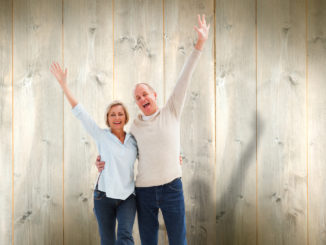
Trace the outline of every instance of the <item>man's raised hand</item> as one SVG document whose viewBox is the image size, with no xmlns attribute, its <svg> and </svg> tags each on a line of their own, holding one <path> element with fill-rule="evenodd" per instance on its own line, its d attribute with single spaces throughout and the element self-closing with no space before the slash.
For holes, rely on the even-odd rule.
<svg viewBox="0 0 326 245">
<path fill-rule="evenodd" d="M 195 48 L 202 51 L 204 44 L 208 38 L 210 26 L 210 24 L 207 25 L 205 17 L 205 15 L 202 16 L 198 15 L 198 26 L 194 26 L 194 28 L 196 31 L 198 35 L 197 44 L 196 42 Z"/>
</svg>

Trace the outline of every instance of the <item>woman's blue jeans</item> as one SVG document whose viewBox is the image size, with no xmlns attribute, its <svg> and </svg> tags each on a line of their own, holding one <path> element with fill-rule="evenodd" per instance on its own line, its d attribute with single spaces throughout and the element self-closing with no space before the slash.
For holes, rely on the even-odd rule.
<svg viewBox="0 0 326 245">
<path fill-rule="evenodd" d="M 94 212 L 98 222 L 99 231 L 101 240 L 101 245 L 133 245 L 134 243 L 132 232 L 135 217 L 136 209 L 136 199 L 134 194 L 132 194 L 125 200 L 114 199 L 106 197 L 105 192 L 94 190 Z M 118 222 L 117 237 L 115 233 L 116 219 Z"/>
<path fill-rule="evenodd" d="M 169 245 L 187 245 L 186 236 L 185 208 L 182 184 L 181 178 L 178 178 L 165 185 L 150 187 L 137 187 L 136 189 L 137 211 L 140 236 L 142 245 L 157 245 L 158 241 L 158 230 L 159 226 L 158 217 L 158 211 L 161 209 L 167 231 L 169 241 Z"/>
</svg>

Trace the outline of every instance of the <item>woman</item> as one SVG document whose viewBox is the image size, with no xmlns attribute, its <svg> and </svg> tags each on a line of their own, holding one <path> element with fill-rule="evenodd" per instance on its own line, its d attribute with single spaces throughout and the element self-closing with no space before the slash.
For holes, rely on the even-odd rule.
<svg viewBox="0 0 326 245">
<path fill-rule="evenodd" d="M 106 123 L 109 129 L 102 129 L 93 121 L 89 115 L 73 96 L 69 89 L 66 81 L 67 77 L 67 69 L 63 71 L 58 63 L 53 63 L 50 70 L 56 78 L 71 106 L 73 114 L 80 120 L 85 129 L 95 140 L 102 160 L 110 163 L 101 173 L 94 192 L 94 210 L 98 223 L 101 240 L 101 245 L 110 245 L 119 244 L 127 245 L 134 244 L 132 233 L 136 210 L 134 175 L 134 165 L 137 155 L 137 145 L 135 139 L 128 133 L 124 132 L 124 125 L 129 121 L 129 116 L 126 108 L 121 102 L 117 101 L 112 102 L 108 107 L 105 114 Z M 115 233 L 116 220 L 118 221 L 117 237 Z"/>
</svg>

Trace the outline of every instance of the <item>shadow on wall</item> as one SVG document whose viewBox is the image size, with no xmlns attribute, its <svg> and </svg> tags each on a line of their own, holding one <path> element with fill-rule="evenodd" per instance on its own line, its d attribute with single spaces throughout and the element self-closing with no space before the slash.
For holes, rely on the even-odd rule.
<svg viewBox="0 0 326 245">
<path fill-rule="evenodd" d="M 254 115 L 252 124 L 251 125 L 251 137 L 249 142 L 245 147 L 234 169 L 229 178 L 229 182 L 225 184 L 224 193 L 218 193 L 219 198 L 216 204 L 216 224 L 217 244 L 251 244 L 255 242 L 256 222 L 256 205 L 255 201 L 256 191 L 256 180 L 251 181 L 252 186 L 244 185 L 248 176 L 248 168 L 255 163 L 256 146 L 263 134 L 264 128 L 264 124 L 258 114 L 256 122 L 256 115 Z M 244 194 L 245 192 L 250 193 L 247 198 Z M 256 124 L 258 129 L 256 140 Z M 243 189 L 247 187 L 247 191 Z M 237 206 L 242 202 L 241 206 Z"/>
<path fill-rule="evenodd" d="M 213 192 L 217 189 L 213 186 L 211 186 L 207 176 L 194 177 L 191 182 L 192 188 L 191 192 L 195 195 L 194 205 L 190 206 L 186 204 L 188 209 L 186 214 L 187 218 L 187 235 L 189 244 L 200 245 L 233 244 L 239 244 L 236 239 L 246 235 L 245 240 L 255 239 L 255 234 L 244 234 L 248 231 L 255 231 L 256 227 L 245 227 L 243 220 L 236 220 L 236 218 L 244 219 L 241 214 L 236 217 L 236 212 L 244 212 L 245 210 L 236 210 L 237 204 L 244 199 L 243 192 L 244 184 L 247 177 L 247 172 L 250 166 L 255 163 L 254 159 L 256 152 L 256 113 L 253 118 L 251 138 L 249 142 L 245 147 L 238 161 L 234 166 L 236 167 L 229 177 L 229 182 L 224 184 L 225 188 L 223 193 L 218 193 L 218 201 L 214 200 L 215 196 Z M 259 116 L 257 116 L 257 125 L 259 125 L 259 132 L 257 136 L 257 145 L 263 133 L 263 124 Z M 253 206 L 249 207 L 255 215 L 255 202 Z M 215 206 L 216 208 L 216 218 L 211 216 L 215 213 Z M 217 179 L 217 185 L 219 185 L 219 179 Z M 251 187 L 256 189 L 256 186 Z M 256 220 L 254 215 L 253 219 Z M 240 221 L 241 225 L 238 225 Z"/>
<path fill-rule="evenodd" d="M 208 180 L 203 179 L 203 177 L 199 177 L 197 180 L 196 177 L 191 181 L 191 203 L 186 203 L 187 240 L 189 245 L 215 245 L 216 238 L 215 229 L 215 220 L 212 216 L 215 212 L 214 213 L 215 204 L 213 199 L 212 186 L 209 185 Z"/>
</svg>

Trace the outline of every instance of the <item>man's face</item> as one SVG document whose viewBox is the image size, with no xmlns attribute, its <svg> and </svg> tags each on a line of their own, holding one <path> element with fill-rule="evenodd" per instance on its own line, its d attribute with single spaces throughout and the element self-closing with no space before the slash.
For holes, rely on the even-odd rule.
<svg viewBox="0 0 326 245">
<path fill-rule="evenodd" d="M 145 116 L 148 116 L 153 114 L 157 111 L 157 107 L 156 98 L 157 97 L 156 92 L 150 90 L 146 85 L 140 84 L 135 89 L 134 95 L 135 97 L 136 103 Z"/>
</svg>

